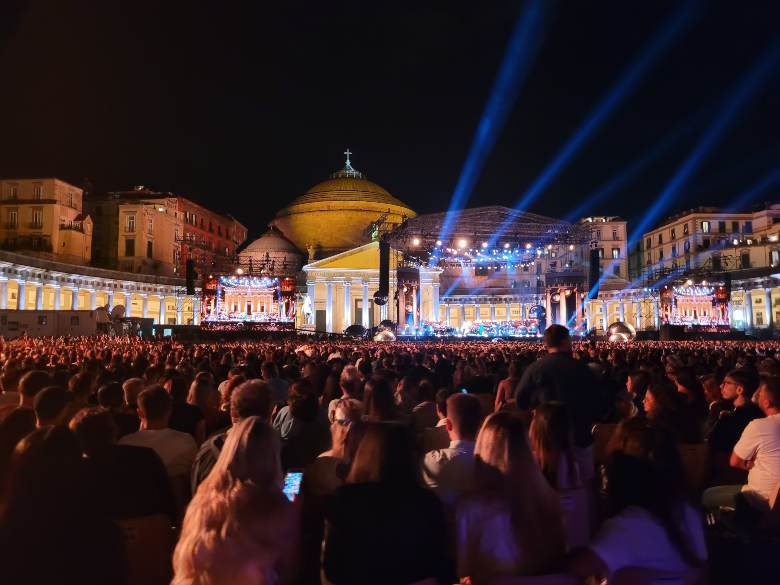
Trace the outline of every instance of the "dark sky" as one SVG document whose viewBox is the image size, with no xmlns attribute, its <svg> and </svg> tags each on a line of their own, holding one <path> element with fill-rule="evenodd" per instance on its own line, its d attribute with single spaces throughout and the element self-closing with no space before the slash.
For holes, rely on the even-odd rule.
<svg viewBox="0 0 780 585">
<path fill-rule="evenodd" d="M 3 0 L 0 9 L 0 177 L 55 176 L 78 182 L 87 176 L 99 192 L 138 184 L 185 194 L 206 205 L 234 214 L 257 234 L 280 207 L 342 165 L 344 148 L 352 149 L 354 165 L 420 213 L 446 209 L 522 3 L 505 1 L 352 2 L 147 0 Z M 513 204 L 670 14 L 677 2 L 594 1 L 547 2 L 550 12 L 543 45 L 468 205 Z M 735 84 L 776 38 L 780 16 L 780 2 L 705 3 L 691 26 L 660 60 L 531 208 L 561 218 L 582 199 Z M 669 212 L 700 204 L 723 204 L 780 163 L 780 85 L 777 73 L 740 114 Z M 654 199 L 710 121 L 704 123 L 602 205 L 599 212 L 635 218 Z M 764 199 L 780 194 L 780 186 Z"/>
</svg>

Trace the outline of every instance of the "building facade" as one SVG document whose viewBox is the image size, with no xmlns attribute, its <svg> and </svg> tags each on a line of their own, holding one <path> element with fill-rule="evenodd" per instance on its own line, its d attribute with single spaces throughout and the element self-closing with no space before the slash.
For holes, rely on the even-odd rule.
<svg viewBox="0 0 780 585">
<path fill-rule="evenodd" d="M 95 265 L 127 272 L 165 276 L 178 276 L 181 251 L 177 236 L 182 230 L 181 214 L 178 209 L 178 198 L 173 194 L 156 192 L 140 186 L 130 191 L 109 192 L 103 197 L 88 201 L 87 205 L 94 219 Z"/>
<path fill-rule="evenodd" d="M 733 212 L 713 207 L 699 207 L 671 217 L 660 226 L 642 236 L 642 251 L 644 274 L 650 277 L 676 271 L 707 269 L 716 272 L 740 270 L 780 265 L 780 204 L 773 204 L 754 211 Z"/>
<path fill-rule="evenodd" d="M 11 179 L 0 181 L 0 247 L 5 250 L 22 252 L 78 264 L 88 264 L 92 257 L 92 219 L 83 213 L 83 190 L 57 178 Z"/>
<path fill-rule="evenodd" d="M 599 274 L 627 281 L 629 277 L 629 257 L 627 243 L 627 222 L 622 218 L 615 216 L 592 216 L 581 219 L 579 223 L 590 231 L 591 237 L 591 248 L 597 250 L 600 268 Z"/>
<path fill-rule="evenodd" d="M 236 263 L 236 253 L 238 248 L 247 238 L 247 228 L 230 215 L 223 215 L 210 210 L 184 197 L 177 196 L 177 207 L 181 215 L 182 225 L 177 238 L 181 251 L 178 264 L 178 273 L 184 274 L 185 264 L 188 259 L 193 259 L 196 272 L 202 274 L 227 271 Z"/>
</svg>

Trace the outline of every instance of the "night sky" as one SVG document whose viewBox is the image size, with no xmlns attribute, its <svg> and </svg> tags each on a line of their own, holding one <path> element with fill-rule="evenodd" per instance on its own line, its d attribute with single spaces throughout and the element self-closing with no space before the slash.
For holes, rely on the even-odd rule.
<svg viewBox="0 0 780 585">
<path fill-rule="evenodd" d="M 57 176 L 80 184 L 86 176 L 99 192 L 138 184 L 187 195 L 200 203 L 235 215 L 255 233 L 261 231 L 277 209 L 343 165 L 343 150 L 351 148 L 355 167 L 421 213 L 446 210 L 522 3 L 505 1 L 357 2 L 155 1 L 4 0 L 0 5 L 0 177 Z M 661 58 L 531 208 L 561 218 L 590 193 L 702 110 L 698 125 L 594 212 L 636 218 L 656 197 L 710 122 L 720 97 L 733 87 L 764 51 L 779 39 L 780 2 L 703 3 L 692 24 Z M 543 44 L 468 205 L 514 204 L 679 3 L 619 0 L 611 2 L 550 2 Z M 777 71 L 742 111 L 668 212 L 704 204 L 725 204 L 780 163 L 780 76 Z M 780 199 L 780 184 L 761 199 Z"/>
</svg>

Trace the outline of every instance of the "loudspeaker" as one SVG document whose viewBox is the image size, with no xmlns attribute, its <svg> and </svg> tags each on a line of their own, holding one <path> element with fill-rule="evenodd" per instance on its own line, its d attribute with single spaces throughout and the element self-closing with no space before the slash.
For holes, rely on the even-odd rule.
<svg viewBox="0 0 780 585">
<path fill-rule="evenodd" d="M 660 326 L 659 337 L 660 341 L 675 341 L 684 340 L 686 337 L 684 325 L 675 325 L 665 324 Z"/>
<path fill-rule="evenodd" d="M 590 249 L 588 287 L 591 292 L 589 298 L 596 298 L 598 295 L 598 285 L 600 278 L 600 262 L 598 249 Z"/>
<path fill-rule="evenodd" d="M 191 259 L 187 259 L 185 266 L 186 290 L 186 295 L 195 295 L 195 282 L 196 276 L 194 268 L 194 261 Z"/>
<path fill-rule="evenodd" d="M 726 272 L 724 275 L 724 287 L 726 291 L 727 297 L 729 300 L 731 296 L 732 282 L 732 278 L 730 273 Z"/>
<path fill-rule="evenodd" d="M 379 284 L 377 294 L 378 296 L 386 298 L 389 294 L 389 280 L 390 258 L 390 243 L 385 241 L 379 241 Z"/>
</svg>

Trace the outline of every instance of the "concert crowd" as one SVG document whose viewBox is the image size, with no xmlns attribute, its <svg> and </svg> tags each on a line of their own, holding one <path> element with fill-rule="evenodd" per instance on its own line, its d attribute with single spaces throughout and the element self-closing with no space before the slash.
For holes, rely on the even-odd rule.
<svg viewBox="0 0 780 585">
<path fill-rule="evenodd" d="M 22 338 L 0 342 L 0 582 L 18 585 L 44 583 L 156 585 L 404 584 L 577 583 L 640 584 L 775 583 L 780 576 L 772 555 L 780 539 L 780 343 L 773 341 L 573 342 L 564 327 L 552 325 L 542 342 L 373 342 L 282 337 L 252 342 L 195 343 L 122 337 Z"/>
</svg>

